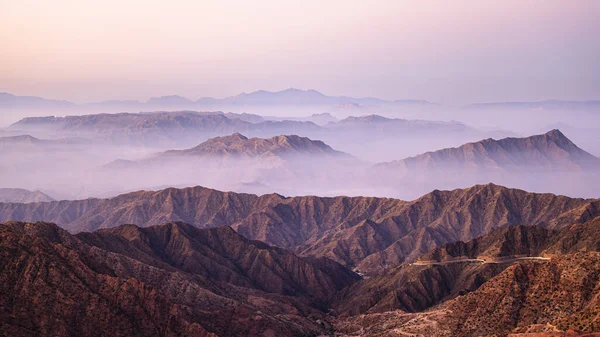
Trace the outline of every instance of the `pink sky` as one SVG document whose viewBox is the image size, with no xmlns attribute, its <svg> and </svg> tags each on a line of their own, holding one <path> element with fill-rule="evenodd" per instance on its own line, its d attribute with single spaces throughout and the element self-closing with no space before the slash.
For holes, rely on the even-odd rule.
<svg viewBox="0 0 600 337">
<path fill-rule="evenodd" d="M 0 91 L 83 102 L 107 99 L 146 99 L 151 96 L 177 94 L 193 98 L 208 96 L 222 97 L 259 89 L 278 90 L 293 87 L 318 90 L 331 95 L 371 96 L 393 99 L 424 99 L 451 104 L 487 101 L 557 99 L 600 99 L 600 0 L 505 1 L 347 1 L 226 1 L 140 1 L 0 0 Z"/>
</svg>

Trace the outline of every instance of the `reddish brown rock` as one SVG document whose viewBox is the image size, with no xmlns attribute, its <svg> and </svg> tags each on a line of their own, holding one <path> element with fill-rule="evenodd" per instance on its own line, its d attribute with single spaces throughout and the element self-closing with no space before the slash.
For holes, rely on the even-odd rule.
<svg viewBox="0 0 600 337">
<path fill-rule="evenodd" d="M 324 314 L 313 306 L 324 305 L 324 300 L 337 290 L 354 281 L 356 277 L 338 265 L 298 258 L 283 250 L 247 240 L 228 228 L 202 230 L 182 224 L 173 224 L 143 229 L 132 226 L 125 226 L 107 231 L 74 236 L 52 224 L 11 222 L 0 225 L 0 294 L 0 330 L 6 336 L 212 336 L 261 336 L 265 334 L 300 336 L 327 333 L 327 325 L 318 323 L 316 319 L 324 320 Z"/>
</svg>

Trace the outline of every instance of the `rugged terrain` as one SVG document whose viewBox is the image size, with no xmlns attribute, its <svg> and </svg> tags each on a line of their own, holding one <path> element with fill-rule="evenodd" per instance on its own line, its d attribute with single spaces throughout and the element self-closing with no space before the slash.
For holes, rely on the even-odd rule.
<svg viewBox="0 0 600 337">
<path fill-rule="evenodd" d="M 355 336 L 392 336 L 405 335 L 430 336 L 576 336 L 599 331 L 600 261 L 600 217 L 590 221 L 554 230 L 523 226 L 504 227 L 471 241 L 447 244 L 425 255 L 415 264 L 405 264 L 380 275 L 362 280 L 355 274 L 329 259 L 301 258 L 288 251 L 244 238 L 228 227 L 201 229 L 182 223 L 171 223 L 143 228 L 129 225 L 72 235 L 53 224 L 9 222 L 0 225 L 0 256 L 2 268 L 0 287 L 0 331 L 7 336 L 51 335 L 178 336 L 294 336 L 317 335 Z M 483 254 L 487 260 L 483 263 L 463 260 L 469 258 L 481 258 Z M 524 255 L 531 256 L 531 260 L 513 259 Z M 545 260 L 532 259 L 539 255 L 551 257 Z"/>
<path fill-rule="evenodd" d="M 341 291 L 333 305 L 342 318 L 337 321 L 336 331 L 345 336 L 396 336 L 406 334 L 430 336 L 546 336 L 591 336 L 600 331 L 600 313 L 598 303 L 600 292 L 600 218 L 552 232 L 539 227 L 516 226 L 499 229 L 487 235 L 468 242 L 451 243 L 424 255 L 419 263 L 404 265 L 372 278 L 361 281 Z M 472 258 L 484 258 L 486 262 L 467 260 Z"/>
<path fill-rule="evenodd" d="M 0 276 L 0 330 L 4 336 L 58 335 L 110 336 L 301 336 L 328 333 L 330 329 L 321 310 L 334 292 L 355 281 L 357 276 L 330 260 L 298 258 L 289 252 L 245 239 L 227 227 L 203 230 L 181 223 L 174 223 L 142 229 L 132 225 L 74 236 L 52 224 L 8 222 L 0 225 Z"/>
<path fill-rule="evenodd" d="M 159 191 L 143 191 L 126 194 L 109 199 L 93 199 L 24 204 L 0 203 L 0 220 L 39 221 L 55 222 L 71 232 L 88 231 L 131 223 L 143 226 L 156 225 L 172 221 L 183 221 L 201 228 L 207 228 L 226 225 L 232 227 L 247 238 L 294 250 L 301 255 L 328 257 L 349 267 L 357 267 L 361 272 L 375 273 L 415 259 L 420 255 L 443 244 L 460 240 L 469 240 L 498 228 L 510 225 L 540 225 L 550 230 L 592 219 L 600 213 L 600 204 L 597 200 L 571 198 L 549 194 L 539 194 L 488 184 L 450 191 L 435 191 L 411 202 L 394 199 L 363 197 L 285 197 L 275 194 L 260 196 L 219 191 L 198 187 L 179 189 L 171 188 Z"/>
</svg>

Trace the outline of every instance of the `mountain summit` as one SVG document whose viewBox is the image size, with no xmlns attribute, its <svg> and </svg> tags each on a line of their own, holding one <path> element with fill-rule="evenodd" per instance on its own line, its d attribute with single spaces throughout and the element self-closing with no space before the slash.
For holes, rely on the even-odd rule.
<svg viewBox="0 0 600 337">
<path fill-rule="evenodd" d="M 294 135 L 282 135 L 269 138 L 248 138 L 237 132 L 227 136 L 211 138 L 195 147 L 184 150 L 173 150 L 162 153 L 164 155 L 179 155 L 210 156 L 241 156 L 254 157 L 270 155 L 283 156 L 298 154 L 325 155 L 332 156 L 342 155 L 345 153 L 334 150 L 324 142 Z"/>
<path fill-rule="evenodd" d="M 521 138 L 505 138 L 500 140 L 488 139 L 472 143 L 468 143 L 456 148 L 449 148 L 427 153 L 397 161 L 384 164 L 386 166 L 416 170 L 431 170 L 446 169 L 450 167 L 473 170 L 502 169 L 521 167 L 561 168 L 584 168 L 600 165 L 600 159 L 581 149 L 571 141 L 557 128 L 544 134 Z"/>
</svg>

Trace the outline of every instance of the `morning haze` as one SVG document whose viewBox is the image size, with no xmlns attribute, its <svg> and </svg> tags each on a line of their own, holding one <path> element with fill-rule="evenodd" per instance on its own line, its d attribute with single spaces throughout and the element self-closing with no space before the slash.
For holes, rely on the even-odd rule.
<svg viewBox="0 0 600 337">
<path fill-rule="evenodd" d="M 466 337 L 600 337 L 600 49 L 600 1 L 480 0 L 432 1 L 282 1 L 0 0 L 0 336 L 23 337 L 395 337 L 399 336 Z"/>
</svg>

